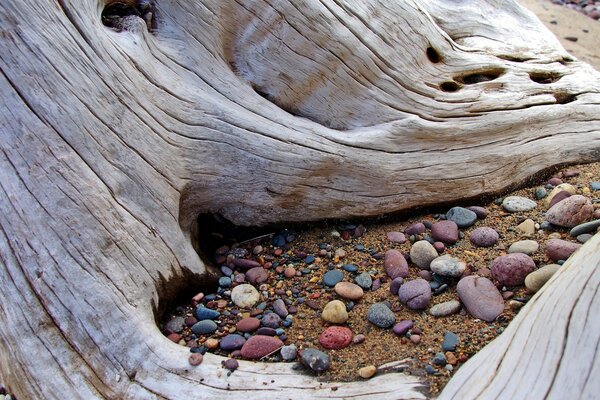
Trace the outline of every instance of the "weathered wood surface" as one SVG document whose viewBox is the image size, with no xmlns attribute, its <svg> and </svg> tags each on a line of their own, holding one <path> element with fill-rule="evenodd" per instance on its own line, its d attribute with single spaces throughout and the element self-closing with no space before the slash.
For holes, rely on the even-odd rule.
<svg viewBox="0 0 600 400">
<path fill-rule="evenodd" d="M 378 214 L 498 191 L 556 163 L 599 160 L 600 149 L 600 75 L 590 67 L 573 60 L 533 15 L 507 1 L 500 10 L 495 2 L 335 1 L 162 1 L 157 4 L 155 29 L 150 34 L 141 19 L 130 19 L 128 31 L 116 32 L 100 24 L 103 3 L 94 0 L 33 2 L 3 1 L 0 5 L 0 376 L 20 398 L 267 398 L 358 397 L 375 399 L 422 397 L 417 381 L 401 375 L 389 375 L 364 383 L 343 384 L 335 391 L 282 365 L 268 367 L 270 379 L 265 386 L 265 365 L 246 363 L 230 377 L 216 375 L 220 360 L 210 355 L 200 369 L 189 368 L 185 350 L 164 339 L 155 325 L 153 310 L 160 299 L 193 282 L 205 282 L 207 271 L 191 244 L 197 214 L 216 211 L 235 223 L 249 224 Z"/>
</svg>

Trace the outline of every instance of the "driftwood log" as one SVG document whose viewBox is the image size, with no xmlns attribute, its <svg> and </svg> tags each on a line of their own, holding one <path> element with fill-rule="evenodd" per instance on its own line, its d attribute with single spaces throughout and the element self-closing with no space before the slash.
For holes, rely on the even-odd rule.
<svg viewBox="0 0 600 400">
<path fill-rule="evenodd" d="M 0 8 L 0 378 L 20 398 L 59 399 L 318 398 L 425 398 L 418 379 L 393 372 L 364 383 L 329 384 L 294 371 L 288 366 L 244 362 L 230 377 L 221 370 L 219 357 L 209 355 L 199 368 L 187 364 L 187 350 L 166 340 L 156 327 L 155 314 L 178 292 L 211 279 L 194 247 L 199 213 L 218 213 L 235 224 L 249 225 L 379 214 L 498 192 L 556 164 L 600 160 L 600 74 L 569 55 L 533 15 L 512 1 L 473 0 L 461 1 L 168 0 L 149 2 L 82 0 L 1 1 Z M 459 371 L 441 397 L 465 399 L 485 395 L 513 398 L 529 395 L 583 398 L 598 393 L 598 324 L 599 236 L 594 237 L 520 315 L 507 332 Z"/>
</svg>

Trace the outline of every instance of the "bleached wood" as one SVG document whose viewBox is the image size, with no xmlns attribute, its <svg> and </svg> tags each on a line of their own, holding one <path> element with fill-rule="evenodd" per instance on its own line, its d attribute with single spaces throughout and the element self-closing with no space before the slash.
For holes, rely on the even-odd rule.
<svg viewBox="0 0 600 400">
<path fill-rule="evenodd" d="M 394 373 L 363 383 L 339 384 L 338 390 L 290 370 L 290 366 L 243 363 L 240 370 L 228 377 L 218 375 L 219 357 L 209 356 L 199 369 L 188 366 L 186 350 L 167 341 L 156 328 L 153 314 L 161 297 L 170 297 L 193 282 L 205 283 L 209 273 L 193 249 L 193 233 L 198 213 L 217 212 L 239 225 L 380 214 L 499 191 L 555 164 L 599 160 L 600 148 L 600 75 L 590 67 L 572 59 L 535 17 L 512 2 L 474 1 L 233 1 L 209 0 L 157 2 L 157 29 L 150 34 L 141 20 L 130 20 L 128 31 L 116 32 L 99 23 L 103 2 L 92 0 L 1 1 L 0 5 L 0 378 L 21 398 L 272 398 L 356 397 L 365 398 L 423 398 L 416 379 Z M 503 74 L 491 81 L 465 85 L 455 92 L 441 91 L 440 84 L 474 73 L 498 73 Z M 546 85 L 532 81 L 529 74 L 563 75 L 560 80 Z M 434 64 L 425 54 L 431 45 L 442 59 Z M 557 99 L 576 96 L 576 101 L 557 105 Z"/>
</svg>

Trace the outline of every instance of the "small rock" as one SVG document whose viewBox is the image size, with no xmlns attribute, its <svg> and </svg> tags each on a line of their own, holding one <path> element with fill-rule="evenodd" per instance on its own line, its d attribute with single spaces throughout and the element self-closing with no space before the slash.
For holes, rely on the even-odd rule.
<svg viewBox="0 0 600 400">
<path fill-rule="evenodd" d="M 559 193 L 564 191 L 571 195 L 576 194 L 576 188 L 569 184 L 565 183 L 561 183 L 554 188 L 547 196 L 544 201 L 546 207 L 550 207 L 556 203 L 556 201 L 553 202 L 555 196 Z M 569 197 L 564 194 L 561 195 L 562 199 L 561 200 L 567 197 Z"/>
<path fill-rule="evenodd" d="M 354 273 L 358 271 L 358 266 L 354 264 L 345 264 L 342 268 L 344 269 L 342 270 L 352 273 Z"/>
<path fill-rule="evenodd" d="M 216 331 L 217 329 L 217 325 L 214 321 L 210 320 L 203 320 L 198 322 L 191 327 L 192 332 L 197 335 L 201 335 L 210 334 Z"/>
<path fill-rule="evenodd" d="M 450 255 L 445 255 L 438 257 L 431 261 L 430 268 L 432 272 L 445 277 L 461 277 L 466 269 L 466 264 L 458 259 L 453 257 Z"/>
<path fill-rule="evenodd" d="M 337 350 L 345 348 L 349 346 L 352 341 L 353 335 L 352 331 L 346 327 L 336 326 L 331 326 L 326 329 L 319 337 L 319 343 L 327 349 L 333 349 Z"/>
<path fill-rule="evenodd" d="M 422 223 L 416 223 L 412 225 L 405 229 L 404 233 L 409 236 L 414 235 L 419 235 L 425 232 L 426 228 L 424 224 Z"/>
<path fill-rule="evenodd" d="M 502 203 L 503 208 L 507 211 L 512 213 L 519 212 L 525 212 L 533 210 L 537 207 L 537 203 L 534 201 L 523 197 L 517 196 L 509 196 L 504 199 Z"/>
<path fill-rule="evenodd" d="M 552 208 L 553 207 L 557 204 L 570 197 L 571 195 L 572 194 L 566 191 L 561 191 L 554 195 L 548 206 L 548 208 Z"/>
<path fill-rule="evenodd" d="M 345 304 L 339 300 L 334 300 L 326 304 L 321 314 L 321 318 L 327 322 L 336 324 L 340 324 L 345 323 L 348 319 L 348 313 Z"/>
<path fill-rule="evenodd" d="M 570 234 L 572 237 L 576 237 L 583 234 L 596 232 L 596 231 L 600 226 L 600 219 L 592 221 L 586 223 L 580 224 L 571 229 Z"/>
<path fill-rule="evenodd" d="M 365 272 L 356 276 L 355 280 L 356 284 L 362 288 L 362 289 L 366 290 L 370 289 L 373 283 L 370 274 L 366 272 Z"/>
<path fill-rule="evenodd" d="M 283 346 L 283 342 L 279 338 L 275 337 L 259 335 L 255 335 L 248 339 L 241 349 L 241 355 L 246 358 L 254 360 L 262 358 L 270 354 L 275 352 Z"/>
<path fill-rule="evenodd" d="M 377 326 L 381 328 L 388 328 L 392 327 L 395 322 L 395 316 L 388 306 L 382 303 L 375 303 L 369 307 L 367 314 L 368 321 Z M 429 288 L 429 285 L 426 286 Z"/>
<path fill-rule="evenodd" d="M 404 280 L 402 277 L 398 277 L 394 279 L 393 279 L 390 285 L 390 292 L 394 295 L 398 295 L 398 291 L 400 287 L 404 282 Z"/>
<path fill-rule="evenodd" d="M 335 285 L 334 290 L 340 297 L 354 301 L 359 300 L 363 297 L 364 293 L 363 289 L 359 286 L 353 283 L 347 282 L 340 282 Z"/>
<path fill-rule="evenodd" d="M 199 353 L 191 353 L 188 359 L 190 365 L 195 366 L 197 366 L 201 364 L 203 360 L 203 355 Z"/>
<path fill-rule="evenodd" d="M 289 279 L 290 278 L 292 278 L 296 276 L 296 272 L 295 268 L 291 267 L 287 267 L 284 271 L 284 276 Z"/>
<path fill-rule="evenodd" d="M 590 182 L 590 187 L 592 191 L 600 191 L 600 182 Z"/>
<path fill-rule="evenodd" d="M 536 241 L 532 240 L 524 240 L 513 243 L 509 248 L 508 251 L 509 254 L 518 253 L 522 253 L 528 255 L 530 255 L 538 251 L 540 245 Z"/>
<path fill-rule="evenodd" d="M 499 238 L 499 234 L 493 229 L 488 227 L 481 227 L 472 231 L 470 237 L 470 241 L 475 245 L 479 247 L 490 247 L 494 245 L 498 242 Z"/>
<path fill-rule="evenodd" d="M 579 243 L 583 244 L 585 243 L 593 237 L 593 235 L 591 234 L 582 234 L 576 237 L 576 238 Z"/>
<path fill-rule="evenodd" d="M 471 206 L 469 207 L 465 207 L 469 210 L 475 213 L 478 219 L 484 219 L 486 218 L 488 214 L 488 210 L 486 208 L 478 206 Z"/>
<path fill-rule="evenodd" d="M 446 218 L 447 220 L 455 222 L 459 228 L 466 228 L 472 226 L 476 222 L 477 218 L 476 213 L 472 211 L 462 207 L 452 207 L 446 214 Z"/>
<path fill-rule="evenodd" d="M 525 254 L 519 253 L 514 253 L 498 257 L 492 261 L 490 268 L 493 278 L 495 279 L 503 285 L 510 286 L 515 286 L 523 284 L 525 277 L 535 269 L 535 262 L 530 257 Z"/>
<path fill-rule="evenodd" d="M 394 243 L 402 244 L 406 242 L 406 238 L 404 234 L 400 232 L 388 232 L 386 235 L 387 239 Z"/>
<path fill-rule="evenodd" d="M 292 344 L 287 346 L 283 346 L 280 351 L 283 360 L 289 362 L 295 360 L 297 355 L 297 348 L 295 344 Z"/>
<path fill-rule="evenodd" d="M 238 258 L 233 260 L 233 263 L 236 267 L 246 269 L 256 268 L 262 266 L 258 262 L 253 260 L 245 259 Z"/>
<path fill-rule="evenodd" d="M 445 351 L 455 351 L 459 341 L 459 336 L 452 332 L 446 332 L 444 335 L 444 339 L 442 345 L 442 349 Z"/>
<path fill-rule="evenodd" d="M 436 365 L 444 367 L 447 363 L 447 361 L 444 353 L 440 352 L 439 352 L 434 356 L 433 363 Z"/>
<path fill-rule="evenodd" d="M 246 341 L 244 337 L 238 334 L 229 334 L 222 338 L 220 342 L 220 348 L 224 350 L 229 351 L 241 349 Z"/>
<path fill-rule="evenodd" d="M 195 313 L 197 319 L 200 320 L 213 319 L 213 320 L 218 318 L 221 314 L 217 311 L 206 307 L 202 305 L 201 305 L 196 308 Z"/>
<path fill-rule="evenodd" d="M 451 245 L 455 244 L 458 241 L 459 237 L 458 227 L 455 222 L 451 221 L 438 221 L 433 224 L 431 230 L 431 234 L 434 239 L 443 243 Z"/>
<path fill-rule="evenodd" d="M 364 379 L 368 379 L 374 376 L 377 370 L 375 366 L 374 365 L 371 365 L 360 368 L 358 372 L 359 376 Z"/>
<path fill-rule="evenodd" d="M 535 292 L 539 291 L 544 284 L 557 272 L 561 265 L 555 264 L 551 264 L 540 268 L 527 275 L 525 279 L 525 285 L 531 292 Z"/>
<path fill-rule="evenodd" d="M 334 253 L 334 258 L 342 259 L 345 258 L 346 254 L 345 250 L 341 249 L 336 249 Z"/>
<path fill-rule="evenodd" d="M 402 303 L 407 305 L 410 309 L 417 310 L 425 309 L 428 305 L 431 299 L 432 294 L 430 284 L 425 280 L 419 278 L 405 283 L 400 287 L 398 292 L 399 298 Z"/>
<path fill-rule="evenodd" d="M 548 257 L 554 261 L 567 260 L 575 251 L 581 247 L 581 244 L 567 241 L 560 239 L 552 239 L 546 242 L 546 247 L 545 252 Z"/>
<path fill-rule="evenodd" d="M 247 284 L 242 284 L 235 287 L 231 292 L 231 299 L 235 305 L 241 308 L 250 308 L 254 306 L 260 299 L 260 294 L 253 285 Z"/>
<path fill-rule="evenodd" d="M 537 200 L 540 200 L 545 198 L 548 194 L 548 193 L 546 189 L 542 187 L 538 188 L 536 188 L 535 192 L 535 196 Z"/>
<path fill-rule="evenodd" d="M 246 279 L 248 282 L 254 285 L 259 285 L 262 283 L 266 282 L 269 276 L 266 270 L 261 266 L 261 267 L 252 268 L 250 269 L 245 273 Z"/>
<path fill-rule="evenodd" d="M 553 177 L 547 181 L 547 184 L 553 186 L 557 186 L 563 183 L 561 179 L 557 177 Z"/>
<path fill-rule="evenodd" d="M 419 344 L 421 340 L 421 336 L 417 334 L 414 334 L 410 336 L 410 338 L 411 342 L 415 344 Z"/>
<path fill-rule="evenodd" d="M 594 209 L 590 200 L 584 196 L 578 195 L 574 195 L 551 207 L 547 212 L 545 217 L 547 221 L 557 226 L 572 228 L 592 218 Z"/>
<path fill-rule="evenodd" d="M 429 312 L 432 316 L 437 317 L 444 317 L 450 315 L 455 314 L 459 312 L 461 307 L 460 302 L 456 300 L 451 300 L 435 305 L 430 308 Z"/>
<path fill-rule="evenodd" d="M 236 329 L 240 332 L 245 333 L 249 332 L 253 332 L 259 328 L 260 326 L 260 320 L 256 318 L 252 317 L 246 317 L 248 318 L 243 318 L 243 319 L 236 323 Z"/>
<path fill-rule="evenodd" d="M 355 335 L 352 341 L 354 345 L 355 344 L 359 344 L 364 342 L 366 338 L 364 334 L 357 334 L 359 335 Z"/>
<path fill-rule="evenodd" d="M 316 349 L 311 348 L 307 348 L 302 351 L 300 355 L 300 359 L 303 365 L 309 368 L 315 372 L 321 372 L 329 369 L 330 365 L 330 361 L 329 356 L 325 353 Z"/>
<path fill-rule="evenodd" d="M 265 327 L 275 329 L 279 327 L 281 321 L 281 317 L 276 313 L 269 313 L 264 315 L 261 321 L 261 325 Z"/>
<path fill-rule="evenodd" d="M 384 263 L 384 267 L 387 274 L 392 280 L 398 277 L 404 277 L 408 276 L 409 270 L 407 262 L 405 258 L 400 251 L 396 250 L 389 250 L 385 252 Z"/>
<path fill-rule="evenodd" d="M 285 303 L 282 299 L 278 299 L 274 301 L 272 306 L 275 313 L 282 318 L 288 317 L 289 313 L 289 312 Z"/>
<path fill-rule="evenodd" d="M 236 359 L 230 358 L 222 362 L 222 366 L 227 369 L 231 371 L 235 371 L 238 367 L 239 369 L 239 363 Z"/>
<path fill-rule="evenodd" d="M 504 301 L 500 293 L 494 284 L 487 278 L 472 275 L 461 279 L 457 286 L 457 292 L 461 301 L 469 313 L 476 318 L 489 322 L 493 321 L 504 311 Z"/>
<path fill-rule="evenodd" d="M 527 235 L 533 235 L 535 232 L 535 223 L 532 219 L 527 219 L 517 226 L 517 229 Z"/>
<path fill-rule="evenodd" d="M 183 317 L 175 317 L 172 319 L 166 324 L 165 325 L 164 329 L 167 331 L 174 333 L 179 333 L 183 330 L 185 323 L 185 321 Z"/>
<path fill-rule="evenodd" d="M 344 275 L 342 271 L 338 270 L 331 270 L 327 272 L 326 272 L 323 277 L 323 282 L 326 286 L 333 287 L 338 283 L 342 281 L 344 277 Z"/>
<path fill-rule="evenodd" d="M 425 240 L 421 240 L 413 244 L 410 250 L 410 258 L 413 263 L 422 269 L 429 269 L 431 261 L 438 257 L 438 253 L 435 249 L 432 244 Z M 401 277 L 406 277 L 408 274 L 408 267 L 407 265 L 406 274 Z"/>
<path fill-rule="evenodd" d="M 403 320 L 394 325 L 393 329 L 392 329 L 395 334 L 399 336 L 404 335 L 413 327 L 413 321 L 411 320 Z"/>
<path fill-rule="evenodd" d="M 219 346 L 219 340 L 218 340 L 214 338 L 210 338 L 206 340 L 204 344 L 205 347 L 210 350 L 214 350 L 218 348 Z"/>
</svg>

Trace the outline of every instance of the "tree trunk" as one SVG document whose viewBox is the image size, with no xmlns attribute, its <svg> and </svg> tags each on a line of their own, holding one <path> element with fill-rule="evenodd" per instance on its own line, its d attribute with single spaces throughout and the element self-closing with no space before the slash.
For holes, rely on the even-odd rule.
<svg viewBox="0 0 600 400">
<path fill-rule="evenodd" d="M 498 192 L 556 164 L 600 160 L 600 73 L 570 56 L 532 14 L 511 1 L 266 1 L 180 0 L 158 1 L 150 19 L 149 9 L 129 2 L 119 10 L 147 17 L 112 18 L 118 7 L 94 0 L 41 0 L 0 2 L 0 166 L 0 377 L 21 398 L 132 398 L 273 398 L 354 397 L 380 399 L 424 398 L 418 379 L 396 373 L 361 383 L 328 384 L 292 371 L 289 366 L 242 362 L 240 369 L 229 377 L 221 370 L 219 357 L 208 355 L 201 367 L 189 367 L 186 349 L 169 342 L 156 328 L 155 315 L 164 303 L 192 285 L 202 285 L 212 278 L 192 245 L 199 213 L 213 212 L 241 225 L 373 215 Z M 572 313 L 598 311 L 598 296 L 587 287 L 597 288 L 598 273 L 583 258 L 587 253 L 597 263 L 599 237 L 595 237 L 551 286 L 568 286 L 568 298 L 550 310 L 541 299 L 552 296 L 547 289 L 518 317 L 526 322 L 514 325 L 490 347 L 501 375 L 494 381 L 480 355 L 463 367 L 444 394 L 462 393 L 456 387 L 474 367 L 493 391 L 501 384 L 516 389 L 529 374 L 512 374 L 502 356 L 513 356 L 529 331 L 536 332 L 549 324 L 537 312 L 555 315 L 556 335 L 538 334 L 535 341 L 548 349 L 522 366 L 540 374 L 539 393 L 565 389 L 553 377 L 566 377 L 576 347 L 597 349 L 597 330 L 584 328 L 593 321 L 569 318 Z M 595 380 L 574 381 L 573 399 L 599 385 Z M 593 356 L 580 365 L 585 376 L 594 376 Z M 574 328 L 578 331 L 562 340 L 554 336 Z"/>
</svg>

